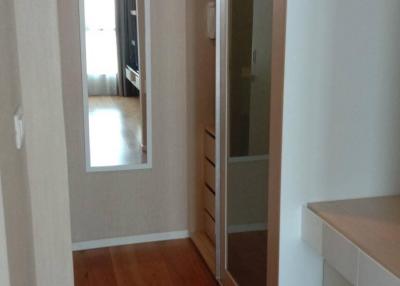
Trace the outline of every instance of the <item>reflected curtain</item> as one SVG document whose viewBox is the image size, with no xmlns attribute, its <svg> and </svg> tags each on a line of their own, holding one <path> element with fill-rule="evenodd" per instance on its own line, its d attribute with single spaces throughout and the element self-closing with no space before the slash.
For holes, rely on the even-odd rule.
<svg viewBox="0 0 400 286">
<path fill-rule="evenodd" d="M 125 72 L 126 60 L 126 34 L 127 36 L 126 27 L 126 11 L 128 11 L 127 5 L 125 0 L 114 0 L 115 2 L 116 33 L 117 53 L 118 76 L 117 74 L 118 90 L 120 96 L 126 96 L 126 89 L 125 80 L 126 76 Z"/>
<path fill-rule="evenodd" d="M 118 95 L 118 61 L 115 12 L 115 0 L 85 0 L 85 17 L 86 39 L 86 58 L 87 68 L 88 90 L 89 95 Z"/>
</svg>

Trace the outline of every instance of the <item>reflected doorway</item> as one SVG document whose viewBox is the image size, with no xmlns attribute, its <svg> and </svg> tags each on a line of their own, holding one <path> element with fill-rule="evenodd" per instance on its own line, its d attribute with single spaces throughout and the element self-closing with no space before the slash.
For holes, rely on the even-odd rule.
<svg viewBox="0 0 400 286">
<path fill-rule="evenodd" d="M 272 0 L 230 0 L 229 43 L 229 92 L 228 96 L 229 114 L 228 126 L 229 134 L 227 173 L 227 269 L 239 286 L 265 286 L 267 277 L 267 236 L 268 232 L 267 219 L 269 150 L 269 134 L 271 70 L 272 28 Z"/>
</svg>

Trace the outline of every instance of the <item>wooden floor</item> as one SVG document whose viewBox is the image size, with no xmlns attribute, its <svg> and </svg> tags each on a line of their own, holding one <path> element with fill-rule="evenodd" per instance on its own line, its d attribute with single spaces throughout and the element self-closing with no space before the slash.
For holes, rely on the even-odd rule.
<svg viewBox="0 0 400 286">
<path fill-rule="evenodd" d="M 240 286 L 266 286 L 267 268 L 267 231 L 255 231 L 253 232 L 233 233 L 228 235 L 228 267 L 229 271 Z"/>
<path fill-rule="evenodd" d="M 142 138 L 142 129 L 140 103 L 139 97 L 103 96 L 89 96 L 89 126 L 90 160 L 92 167 L 116 166 L 134 164 L 141 164 L 146 162 L 146 154 L 142 152 L 141 146 Z"/>
<path fill-rule="evenodd" d="M 75 252 L 74 256 L 75 286 L 134 286 L 138 285 L 143 286 L 187 286 L 214 286 L 218 285 L 192 243 L 189 239 L 133 245 L 120 247 L 107 248 L 95 250 Z"/>
</svg>

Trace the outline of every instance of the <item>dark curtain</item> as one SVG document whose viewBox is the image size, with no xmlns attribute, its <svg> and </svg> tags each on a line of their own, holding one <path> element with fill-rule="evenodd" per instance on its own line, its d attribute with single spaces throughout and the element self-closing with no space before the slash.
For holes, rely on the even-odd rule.
<svg viewBox="0 0 400 286">
<path fill-rule="evenodd" d="M 126 61 L 125 57 L 126 37 L 125 38 L 126 32 L 125 18 L 126 16 L 126 5 L 124 0 L 115 0 L 116 24 L 117 51 L 118 55 L 118 96 L 126 96 L 126 83 L 125 79 L 126 77 L 125 73 Z"/>
</svg>

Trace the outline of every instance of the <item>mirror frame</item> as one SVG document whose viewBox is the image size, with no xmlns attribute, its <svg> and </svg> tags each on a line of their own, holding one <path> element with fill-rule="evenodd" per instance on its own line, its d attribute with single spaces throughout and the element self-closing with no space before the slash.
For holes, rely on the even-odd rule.
<svg viewBox="0 0 400 286">
<path fill-rule="evenodd" d="M 150 5 L 149 1 L 144 1 L 145 27 L 144 26 L 145 34 L 144 45 L 145 49 L 146 73 L 145 81 L 146 87 L 146 131 L 147 142 L 146 146 L 147 154 L 147 162 L 140 164 L 133 164 L 110 166 L 106 166 L 92 167 L 90 163 L 90 153 L 89 130 L 89 115 L 88 94 L 86 52 L 86 46 L 84 2 L 86 0 L 79 0 L 80 36 L 82 84 L 82 91 L 84 114 L 85 160 L 86 173 L 101 172 L 126 171 L 133 170 L 144 170 L 152 168 L 153 155 L 152 134 L 152 70 L 151 43 L 151 20 Z"/>
</svg>

